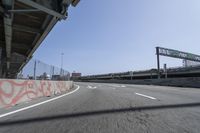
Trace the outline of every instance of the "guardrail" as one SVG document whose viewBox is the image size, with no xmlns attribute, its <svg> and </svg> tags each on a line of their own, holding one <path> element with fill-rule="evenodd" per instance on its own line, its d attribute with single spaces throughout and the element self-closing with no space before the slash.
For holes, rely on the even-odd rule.
<svg viewBox="0 0 200 133">
<path fill-rule="evenodd" d="M 50 96 L 60 94 L 65 93 L 71 89 L 73 88 L 73 82 L 71 81 L 57 81 L 39 80 L 20 80 L 4 79 L 0 79 L 0 108 L 2 107 L 6 108 L 24 102 L 36 99 L 42 97 Z"/>
</svg>

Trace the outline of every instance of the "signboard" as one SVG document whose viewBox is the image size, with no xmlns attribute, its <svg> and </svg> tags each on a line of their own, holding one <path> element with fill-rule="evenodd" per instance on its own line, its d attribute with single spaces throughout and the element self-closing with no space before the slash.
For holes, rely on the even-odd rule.
<svg viewBox="0 0 200 133">
<path fill-rule="evenodd" d="M 156 54 L 159 55 L 171 57 L 183 59 L 194 61 L 200 62 L 200 55 L 190 54 L 192 53 L 183 52 L 176 50 L 159 47 L 156 47 L 156 52 L 157 50 Z"/>
</svg>

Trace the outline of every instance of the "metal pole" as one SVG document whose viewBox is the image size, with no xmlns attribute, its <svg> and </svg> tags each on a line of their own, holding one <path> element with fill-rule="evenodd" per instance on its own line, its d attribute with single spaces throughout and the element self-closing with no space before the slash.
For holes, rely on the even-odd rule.
<svg viewBox="0 0 200 133">
<path fill-rule="evenodd" d="M 62 71 L 63 63 L 63 57 L 64 53 L 61 53 L 61 68 L 60 75 L 64 74 L 63 73 Z"/>
<path fill-rule="evenodd" d="M 34 66 L 34 77 L 33 77 L 35 81 L 36 79 L 36 61 L 35 59 Z"/>
<path fill-rule="evenodd" d="M 157 67 L 158 75 L 158 79 L 160 79 L 160 65 L 159 52 L 159 47 L 156 47 L 157 60 Z"/>
<path fill-rule="evenodd" d="M 167 64 L 164 64 L 164 66 L 165 78 L 167 78 Z"/>
<path fill-rule="evenodd" d="M 133 71 L 130 72 L 131 77 L 131 81 L 133 78 Z"/>
<path fill-rule="evenodd" d="M 52 74 L 53 76 L 54 74 L 54 66 L 51 67 L 53 67 Z"/>
</svg>

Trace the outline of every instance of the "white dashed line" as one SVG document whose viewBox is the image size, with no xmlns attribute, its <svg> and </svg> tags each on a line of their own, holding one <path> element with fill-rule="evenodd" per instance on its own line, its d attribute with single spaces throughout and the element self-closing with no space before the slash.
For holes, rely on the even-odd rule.
<svg viewBox="0 0 200 133">
<path fill-rule="evenodd" d="M 125 85 L 121 85 L 122 88 L 127 87 Z"/>
<path fill-rule="evenodd" d="M 112 84 L 114 85 L 110 84 L 112 85 L 108 85 L 112 87 L 123 88 L 127 86 L 123 85 L 116 85 Z"/>
<path fill-rule="evenodd" d="M 138 93 L 134 93 L 137 95 L 145 97 L 151 99 L 156 100 L 156 98 L 146 95 Z"/>
<path fill-rule="evenodd" d="M 98 87 L 94 86 L 94 87 L 88 85 L 88 89 L 96 89 Z"/>
</svg>

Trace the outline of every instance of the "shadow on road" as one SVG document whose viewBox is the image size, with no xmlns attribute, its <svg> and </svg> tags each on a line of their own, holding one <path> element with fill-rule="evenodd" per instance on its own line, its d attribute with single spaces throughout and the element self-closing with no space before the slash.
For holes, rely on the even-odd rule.
<svg viewBox="0 0 200 133">
<path fill-rule="evenodd" d="M 196 107 L 200 107 L 200 103 L 188 103 L 184 104 L 179 104 L 161 105 L 151 106 L 133 107 L 128 108 L 112 109 L 103 110 L 93 111 L 83 112 L 67 114 L 64 114 L 52 116 L 39 117 L 35 118 L 31 118 L 16 120 L 10 121 L 0 122 L 0 127 L 7 126 L 23 124 L 38 122 L 36 123 L 41 122 L 47 121 L 58 120 L 70 118 L 75 118 L 82 117 L 93 116 L 109 114 L 125 113 L 130 112 L 144 111 L 153 110 L 173 109 L 178 108 L 183 108 Z"/>
</svg>

